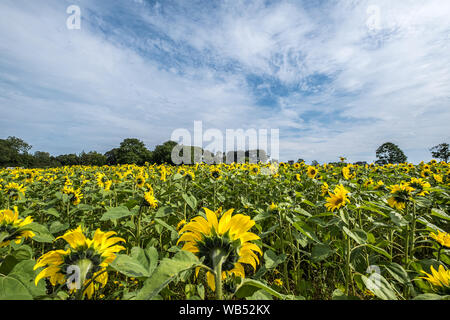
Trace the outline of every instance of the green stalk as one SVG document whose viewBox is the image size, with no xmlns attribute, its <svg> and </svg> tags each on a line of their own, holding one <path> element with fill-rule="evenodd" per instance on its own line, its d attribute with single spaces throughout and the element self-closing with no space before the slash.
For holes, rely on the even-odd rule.
<svg viewBox="0 0 450 320">
<path fill-rule="evenodd" d="M 348 297 L 349 293 L 349 286 L 351 279 L 350 263 L 351 247 L 351 241 L 349 236 L 347 234 L 347 239 L 346 266 L 346 286 L 345 293 Z"/>
<path fill-rule="evenodd" d="M 221 249 L 216 249 L 212 252 L 211 256 L 214 267 L 215 283 L 216 300 L 223 300 L 222 278 L 222 265 L 225 258 L 226 257 Z"/>
<path fill-rule="evenodd" d="M 410 256 L 410 260 L 413 260 L 414 249 L 415 245 L 416 220 L 416 210 L 415 201 L 413 204 L 413 217 L 411 235 L 411 243 Z"/>
</svg>

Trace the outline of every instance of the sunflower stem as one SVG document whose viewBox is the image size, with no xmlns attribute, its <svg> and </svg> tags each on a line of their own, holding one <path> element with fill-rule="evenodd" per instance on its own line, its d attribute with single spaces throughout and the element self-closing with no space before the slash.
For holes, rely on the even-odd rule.
<svg viewBox="0 0 450 320">
<path fill-rule="evenodd" d="M 223 300 L 222 278 L 222 265 L 226 256 L 221 249 L 216 249 L 212 252 L 211 256 L 214 267 L 215 285 L 216 299 L 219 300 Z"/>
</svg>

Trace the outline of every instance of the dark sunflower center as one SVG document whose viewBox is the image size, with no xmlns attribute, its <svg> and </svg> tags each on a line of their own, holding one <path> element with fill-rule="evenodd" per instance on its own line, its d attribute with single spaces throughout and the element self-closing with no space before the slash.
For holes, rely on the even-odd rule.
<svg viewBox="0 0 450 320">
<path fill-rule="evenodd" d="M 212 172 L 212 176 L 216 179 L 220 176 L 219 173 L 220 172 L 214 171 Z"/>
</svg>

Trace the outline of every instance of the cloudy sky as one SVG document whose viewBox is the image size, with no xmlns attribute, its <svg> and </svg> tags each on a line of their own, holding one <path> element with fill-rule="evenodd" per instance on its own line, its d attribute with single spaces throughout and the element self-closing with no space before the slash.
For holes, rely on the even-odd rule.
<svg viewBox="0 0 450 320">
<path fill-rule="evenodd" d="M 194 120 L 203 121 L 203 129 L 219 129 L 225 134 L 225 129 L 280 129 L 280 159 L 331 162 L 344 155 L 350 161 L 374 161 L 376 147 L 388 141 L 398 144 L 412 163 L 431 159 L 429 148 L 450 139 L 450 0 L 364 0 L 296 1 L 182 0 L 178 1 L 122 0 L 0 0 L 0 137 L 17 136 L 31 144 L 34 151 L 47 151 L 54 155 L 94 150 L 105 152 L 118 145 L 124 138 L 133 137 L 140 139 L 151 149 L 170 138 L 174 129 L 185 128 L 193 133 Z M 82 12 L 80 30 L 67 28 L 67 7 L 77 4 Z"/>
</svg>

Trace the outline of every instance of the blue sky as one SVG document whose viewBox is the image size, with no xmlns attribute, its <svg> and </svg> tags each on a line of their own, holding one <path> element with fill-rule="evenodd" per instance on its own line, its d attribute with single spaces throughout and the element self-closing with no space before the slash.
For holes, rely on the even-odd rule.
<svg viewBox="0 0 450 320">
<path fill-rule="evenodd" d="M 0 8 L 0 137 L 17 136 L 31 144 L 34 151 L 48 151 L 54 155 L 94 150 L 105 152 L 118 145 L 124 138 L 135 137 L 144 141 L 149 148 L 168 140 L 175 129 L 185 128 L 193 132 L 194 120 L 202 120 L 204 129 L 276 129 L 280 129 L 280 159 L 331 162 L 344 155 L 350 161 L 374 161 L 376 147 L 388 141 L 398 144 L 412 163 L 431 159 L 429 148 L 450 139 L 450 2 L 445 0 L 299 1 L 229 1 L 63 0 L 45 1 L 1 0 Z M 81 30 L 68 30 L 66 8 L 77 4 L 81 10 Z"/>
</svg>

